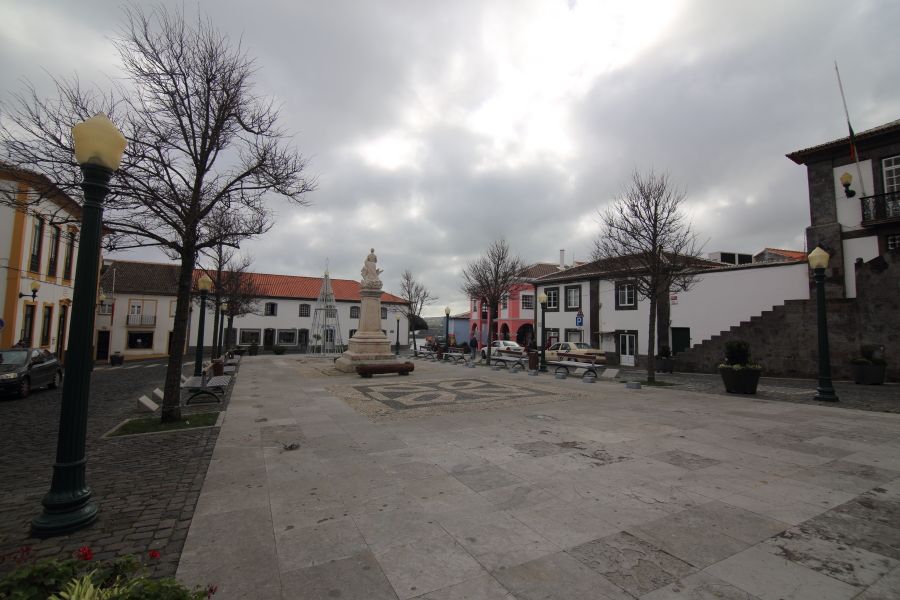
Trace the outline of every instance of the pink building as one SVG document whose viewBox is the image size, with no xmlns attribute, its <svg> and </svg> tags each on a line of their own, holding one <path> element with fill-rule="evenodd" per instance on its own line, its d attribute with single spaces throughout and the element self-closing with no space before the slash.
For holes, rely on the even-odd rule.
<svg viewBox="0 0 900 600">
<path fill-rule="evenodd" d="M 564 252 L 560 250 L 560 264 L 546 263 L 536 263 L 528 267 L 524 274 L 527 282 L 514 288 L 502 302 L 494 316 L 492 334 L 489 339 L 487 332 L 488 324 L 488 306 L 479 299 L 470 299 L 471 314 L 469 324 L 470 338 L 473 332 L 482 346 L 493 340 L 499 339 L 515 341 L 524 346 L 530 345 L 534 337 L 536 315 L 537 317 L 535 288 L 532 282 L 539 277 L 559 272 L 564 268 Z"/>
</svg>

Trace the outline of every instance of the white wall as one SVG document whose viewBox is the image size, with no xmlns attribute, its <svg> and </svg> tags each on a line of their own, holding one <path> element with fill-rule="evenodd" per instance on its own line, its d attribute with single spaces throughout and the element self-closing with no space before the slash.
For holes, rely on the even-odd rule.
<svg viewBox="0 0 900 600">
<path fill-rule="evenodd" d="M 588 281 L 570 282 L 555 284 L 549 284 L 545 286 L 539 286 L 537 294 L 545 293 L 545 287 L 559 288 L 559 311 L 545 311 L 545 328 L 550 329 L 559 329 L 559 341 L 566 341 L 566 329 L 582 330 L 582 341 L 591 344 L 591 331 L 596 331 L 592 326 L 590 315 L 590 285 Z M 581 311 L 583 315 L 583 327 L 576 327 L 577 309 L 569 311 L 565 310 L 565 287 L 579 286 L 581 290 Z M 540 304 L 536 304 L 538 315 L 538 341 L 543 340 L 541 321 L 541 312 Z M 529 315 L 532 311 L 527 311 Z"/>
<path fill-rule="evenodd" d="M 836 211 L 838 221 L 842 227 L 842 231 L 861 230 L 862 213 L 860 199 L 863 195 L 863 187 L 866 195 L 874 194 L 873 167 L 871 160 L 860 161 L 860 168 L 863 179 L 863 186 L 859 186 L 859 178 L 855 163 L 833 168 Z M 857 193 L 853 198 L 847 198 L 843 187 L 840 181 L 840 176 L 845 172 L 850 173 L 854 179 L 850 187 Z"/>
</svg>

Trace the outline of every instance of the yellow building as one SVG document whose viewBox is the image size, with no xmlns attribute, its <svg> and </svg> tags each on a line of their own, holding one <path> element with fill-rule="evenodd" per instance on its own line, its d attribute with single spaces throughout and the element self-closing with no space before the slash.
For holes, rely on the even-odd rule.
<svg viewBox="0 0 900 600">
<path fill-rule="evenodd" d="M 81 208 L 74 200 L 41 175 L 0 164 L 0 316 L 2 323 L 0 330 L 0 348 L 8 348 L 19 342 L 54 352 L 62 359 L 67 342 L 78 244 L 78 226 L 81 220 Z"/>
</svg>

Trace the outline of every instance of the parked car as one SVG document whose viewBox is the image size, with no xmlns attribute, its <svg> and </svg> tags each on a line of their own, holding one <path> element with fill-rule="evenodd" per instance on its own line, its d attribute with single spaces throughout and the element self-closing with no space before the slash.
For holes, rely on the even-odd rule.
<svg viewBox="0 0 900 600">
<path fill-rule="evenodd" d="M 43 386 L 50 388 L 55 388 L 61 383 L 63 374 L 61 365 L 54 354 L 39 348 L 14 348 L 0 351 L 0 393 L 13 393 L 23 398 L 28 396 L 32 388 Z"/>
<path fill-rule="evenodd" d="M 583 342 L 559 342 L 550 346 L 545 352 L 546 360 L 558 360 L 558 353 L 592 356 L 604 356 L 604 352 L 592 347 L 588 344 Z"/>
<path fill-rule="evenodd" d="M 514 341 L 502 340 L 496 340 L 491 343 L 491 351 L 492 355 L 497 353 L 499 351 L 524 353 L 525 349 L 520 345 Z M 481 355 L 483 359 L 487 359 L 487 346 L 481 349 Z"/>
</svg>

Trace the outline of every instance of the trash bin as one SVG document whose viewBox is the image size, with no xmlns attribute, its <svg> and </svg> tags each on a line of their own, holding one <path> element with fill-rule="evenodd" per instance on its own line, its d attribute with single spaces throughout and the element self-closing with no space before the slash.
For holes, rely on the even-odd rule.
<svg viewBox="0 0 900 600">
<path fill-rule="evenodd" d="M 539 369 L 539 365 L 540 353 L 533 351 L 528 352 L 528 370 L 534 371 Z"/>
<path fill-rule="evenodd" d="M 109 358 L 110 366 L 120 366 L 124 364 L 124 355 L 117 351 L 112 354 Z"/>
<path fill-rule="evenodd" d="M 214 359 L 211 361 L 213 373 L 214 376 L 220 376 L 224 374 L 224 364 L 222 359 Z"/>
</svg>

